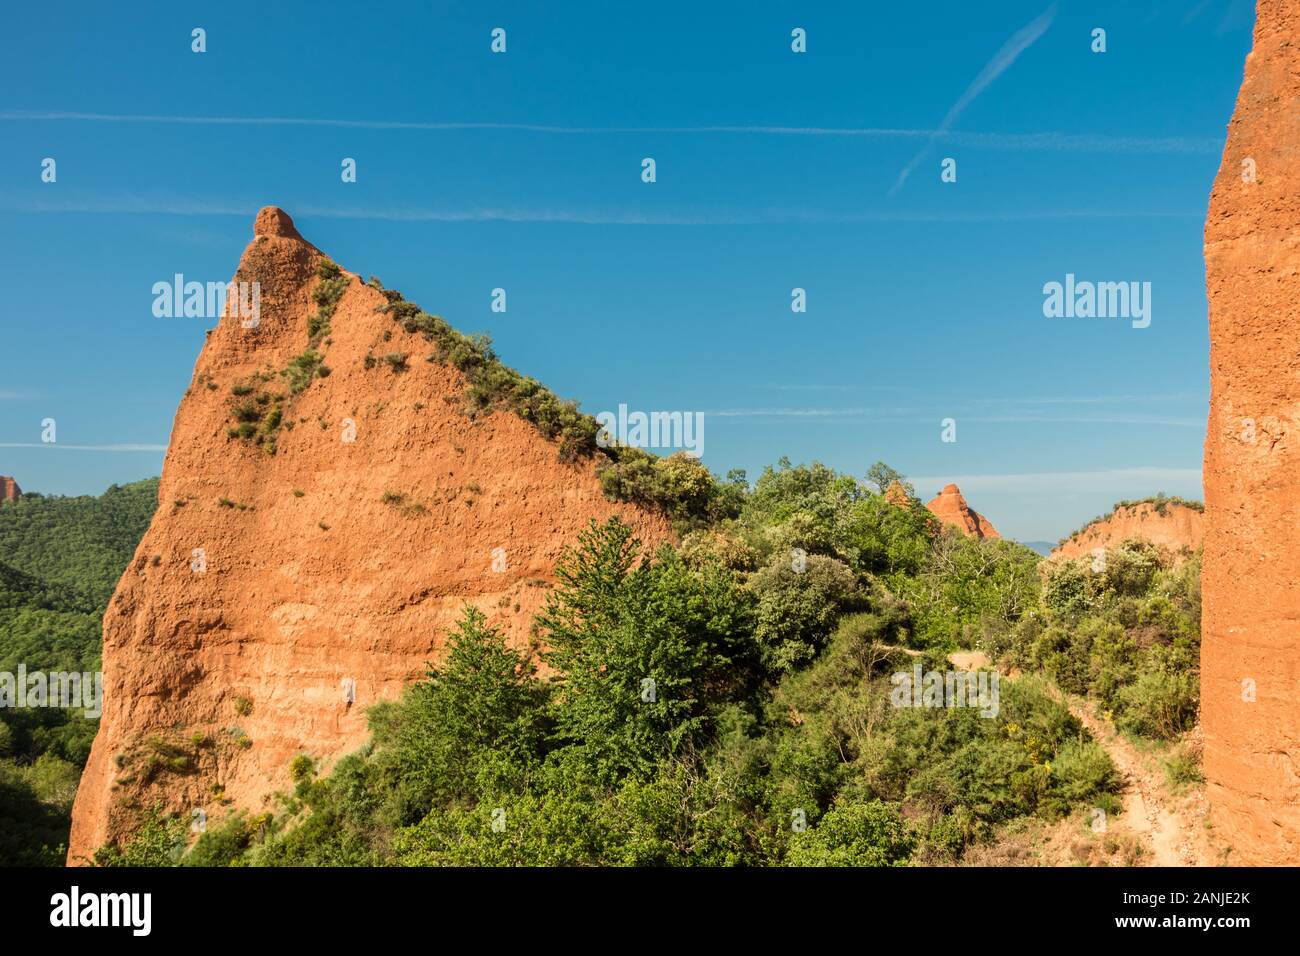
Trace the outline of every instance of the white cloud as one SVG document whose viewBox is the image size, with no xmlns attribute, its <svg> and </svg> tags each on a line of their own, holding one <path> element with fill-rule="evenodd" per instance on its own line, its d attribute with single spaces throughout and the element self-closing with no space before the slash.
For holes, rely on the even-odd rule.
<svg viewBox="0 0 1300 956">
<path fill-rule="evenodd" d="M 1120 491 L 1137 487 L 1149 487 L 1153 491 L 1192 484 L 1199 488 L 1202 480 L 1200 468 L 1134 467 L 1092 471 L 1047 472 L 973 475 L 907 476 L 918 490 L 933 487 L 937 489 L 949 483 L 956 483 L 968 498 L 973 493 L 1039 493 L 1056 495 L 1106 491 Z"/>
</svg>

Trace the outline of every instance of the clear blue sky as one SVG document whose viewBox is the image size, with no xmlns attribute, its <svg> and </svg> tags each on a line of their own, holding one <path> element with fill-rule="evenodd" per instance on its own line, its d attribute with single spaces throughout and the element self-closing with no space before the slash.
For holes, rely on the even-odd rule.
<svg viewBox="0 0 1300 956">
<path fill-rule="evenodd" d="M 950 479 L 1007 535 L 1052 540 L 1121 499 L 1162 491 L 1197 497 L 1209 375 L 1201 225 L 1250 40 L 1250 0 L 1096 3 L 906 4 L 571 4 L 303 3 L 12 4 L 0 40 L 0 266 L 5 286 L 0 373 L 0 468 L 29 490 L 72 495 L 155 474 L 209 320 L 154 318 L 151 285 L 178 272 L 202 281 L 229 279 L 260 205 L 282 205 L 308 238 L 354 272 L 371 273 L 465 331 L 490 331 L 504 360 L 594 412 L 618 407 L 705 411 L 705 462 L 717 472 L 813 458 L 859 475 L 880 458 L 912 477 L 926 498 Z M 1042 286 L 1070 272 L 1083 279 L 1152 282 L 1152 325 L 1139 331 L 1122 320 L 1044 318 Z M 42 418 L 56 418 L 60 448 L 38 447 Z M 507 288 L 509 312 L 490 312 L 490 289 Z M 808 313 L 790 312 L 790 289 L 807 289 Z M 490 53 L 490 30 L 507 29 L 507 54 Z M 808 53 L 790 52 L 791 28 L 807 29 Z M 942 158 L 957 158 L 958 182 L 940 183 Z M 191 28 L 206 28 L 208 53 L 191 53 Z M 358 182 L 340 182 L 341 158 L 357 159 Z M 57 158 L 58 182 L 40 182 L 40 161 Z M 1107 53 L 1090 52 L 1092 28 L 1107 29 Z M 942 418 L 957 419 L 957 443 L 940 442 Z M 658 182 L 640 182 L 644 156 L 657 159 Z"/>
</svg>

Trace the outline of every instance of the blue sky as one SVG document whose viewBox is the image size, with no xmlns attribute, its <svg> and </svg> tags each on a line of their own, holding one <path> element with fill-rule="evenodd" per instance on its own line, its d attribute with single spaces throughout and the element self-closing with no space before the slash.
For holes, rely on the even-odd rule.
<svg viewBox="0 0 1300 956">
<path fill-rule="evenodd" d="M 0 375 L 0 468 L 29 490 L 75 495 L 155 474 L 209 320 L 154 318 L 151 287 L 178 272 L 201 281 L 229 279 L 262 204 L 288 209 L 304 235 L 352 271 L 372 274 L 465 331 L 490 331 L 504 360 L 594 412 L 618 407 L 705 412 L 705 462 L 717 472 L 813 458 L 858 475 L 880 458 L 912 477 L 925 498 L 953 479 L 1005 535 L 1052 540 L 1121 499 L 1163 491 L 1197 497 L 1209 376 L 1201 226 L 1250 40 L 1251 2 L 1008 3 L 981 4 L 378 4 L 372 9 L 300 3 L 61 3 L 14 5 L 0 40 L 0 268 L 5 284 Z M 1044 317 L 1042 286 L 1070 274 L 1097 281 L 1151 282 L 1153 322 Z M 58 448 L 37 447 L 45 417 L 58 421 Z M 508 313 L 490 312 L 492 288 L 508 290 Z M 341 158 L 357 159 L 357 183 L 340 182 Z M 40 182 L 42 158 L 57 159 L 58 182 Z M 492 28 L 507 30 L 507 53 L 490 53 Z M 793 287 L 807 289 L 808 312 L 790 312 Z M 957 159 L 957 183 L 939 181 L 943 158 Z M 207 30 L 207 53 L 190 52 L 192 28 Z M 806 29 L 808 53 L 790 51 L 792 28 Z M 641 159 L 655 157 L 658 182 L 641 182 Z M 941 419 L 957 420 L 957 442 L 941 442 Z M 1107 30 L 1105 54 L 1090 51 L 1092 28 Z"/>
</svg>

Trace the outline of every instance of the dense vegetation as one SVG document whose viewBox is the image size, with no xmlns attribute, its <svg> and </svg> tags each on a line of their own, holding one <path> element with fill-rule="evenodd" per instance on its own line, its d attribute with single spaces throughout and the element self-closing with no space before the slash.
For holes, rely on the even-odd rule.
<svg viewBox="0 0 1300 956">
<path fill-rule="evenodd" d="M 693 458 L 621 455 L 602 475 L 618 496 L 666 506 L 683 538 L 648 553 L 620 521 L 592 525 L 559 561 L 556 586 L 534 623 L 540 652 L 512 647 L 479 611 L 466 605 L 443 661 L 400 697 L 370 710 L 371 742 L 324 774 L 305 754 L 290 766 L 295 788 L 268 811 L 220 818 L 187 850 L 185 822 L 150 811 L 133 841 L 96 854 L 102 865 L 503 865 L 899 865 L 955 862 L 1023 820 L 1051 820 L 1091 807 L 1117 809 L 1115 768 L 1068 711 L 1059 691 L 1092 697 L 1129 734 L 1176 744 L 1197 718 L 1199 639 L 1199 560 L 1174 565 L 1151 546 L 1132 541 L 1098 559 L 1046 562 L 1014 542 L 971 539 L 942 528 L 917 500 L 893 505 L 881 491 L 900 476 L 878 464 L 865 482 L 824 467 L 779 463 L 750 484 L 740 472 L 718 481 Z M 102 608 L 155 508 L 154 481 L 112 489 L 98 499 L 27 498 L 0 510 L 0 668 L 97 669 Z M 72 796 L 96 723 L 59 710 L 0 711 L 0 861 L 42 864 L 61 862 Z M 1003 680 L 996 715 L 971 707 L 898 707 L 890 677 L 916 667 L 949 672 L 948 653 L 973 648 L 1029 676 Z M 1194 780 L 1195 758 L 1174 748 L 1170 773 Z"/>
<path fill-rule="evenodd" d="M 305 754 L 292 763 L 293 788 L 270 813 L 236 814 L 211 827 L 180 860 L 189 865 L 597 865 L 895 865 L 956 862 L 1006 825 L 1032 818 L 1050 820 L 1091 806 L 1117 810 L 1115 768 L 1066 707 L 1054 685 L 1100 699 L 1135 734 L 1176 735 L 1195 715 L 1196 565 L 1166 568 L 1148 547 L 1128 545 L 1099 571 L 1080 561 L 1039 567 L 1037 556 L 1013 542 L 970 539 L 942 529 L 917 501 L 898 507 L 880 493 L 897 475 L 879 465 L 867 483 L 825 468 L 781 463 L 749 486 L 739 474 L 700 490 L 681 544 L 646 552 L 622 523 L 592 524 L 557 565 L 557 585 L 534 623 L 543 653 L 513 648 L 479 611 L 466 606 L 442 662 L 396 700 L 370 710 L 372 741 L 324 774 Z M 990 717 L 973 707 L 897 707 L 890 675 L 913 669 L 950 670 L 948 652 L 975 647 L 1038 676 L 1001 680 L 1000 704 Z M 180 857 L 182 825 L 153 813 L 135 842 L 101 851 L 101 863 L 167 863 Z"/>
<path fill-rule="evenodd" d="M 1100 702 L 1123 731 L 1161 741 L 1175 741 L 1196 722 L 1199 699 L 1200 614 L 1200 557 L 1173 567 L 1164 565 L 1157 549 L 1146 542 L 1130 541 L 1106 552 L 1104 558 L 1046 563 L 1041 608 L 1010 627 L 991 630 L 985 639 L 990 650 L 1010 665 L 1041 673 L 1069 692 L 1089 696 Z"/>
<path fill-rule="evenodd" d="M 28 493 L 16 502 L 0 505 L 0 672 L 37 671 L 94 672 L 100 667 L 102 617 L 111 593 L 149 523 L 156 505 L 158 482 L 157 478 L 122 486 L 114 486 L 98 497 L 49 497 Z M 34 865 L 61 865 L 68 832 L 72 800 L 98 724 L 78 710 L 48 708 L 0 709 L 0 863 Z"/>
<path fill-rule="evenodd" d="M 0 505 L 0 560 L 49 584 L 58 584 L 88 594 L 98 606 L 106 603 L 156 509 L 159 479 L 153 478 L 121 486 L 113 485 L 101 496 L 60 497 L 28 493 L 15 502 Z"/>
</svg>

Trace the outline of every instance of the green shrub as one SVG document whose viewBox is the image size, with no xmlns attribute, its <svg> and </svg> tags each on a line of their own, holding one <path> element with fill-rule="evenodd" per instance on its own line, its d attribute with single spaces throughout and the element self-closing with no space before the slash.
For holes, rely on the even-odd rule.
<svg viewBox="0 0 1300 956">
<path fill-rule="evenodd" d="M 1173 750 L 1163 761 L 1163 768 L 1169 785 L 1175 793 L 1182 793 L 1187 787 L 1203 783 L 1204 781 L 1199 752 L 1184 744 Z"/>
<path fill-rule="evenodd" d="M 244 813 L 240 812 L 232 815 L 218 826 L 205 831 L 181 860 L 181 865 L 189 867 L 227 867 L 245 864 L 244 854 L 253 843 L 255 833 L 253 824 Z"/>
<path fill-rule="evenodd" d="M 665 511 L 683 530 L 733 515 L 739 511 L 734 494 L 730 495 L 697 458 L 680 451 L 666 458 L 655 456 L 636 448 L 621 447 L 609 450 L 617 458 L 597 468 L 604 495 L 614 500 L 633 502 Z"/>
<path fill-rule="evenodd" d="M 1133 683 L 1120 689 L 1117 694 L 1120 706 L 1117 722 L 1121 729 L 1131 733 L 1167 740 L 1173 739 L 1193 725 L 1197 711 L 1198 683 L 1194 675 L 1186 673 L 1170 673 L 1159 671 L 1148 671 L 1140 674 Z"/>
<path fill-rule="evenodd" d="M 579 794 L 550 791 L 539 794 L 506 795 L 498 801 L 484 801 L 469 809 L 456 808 L 431 812 L 417 825 L 398 832 L 393 844 L 398 864 L 410 866 L 520 866 L 543 867 L 593 865 L 599 862 L 607 839 L 601 804 Z"/>
<path fill-rule="evenodd" d="M 751 578 L 748 585 L 757 598 L 754 638 L 760 649 L 764 666 L 773 673 L 779 674 L 811 662 L 825 642 L 838 616 L 846 610 L 865 608 L 866 596 L 855 574 L 841 561 L 819 555 L 808 556 L 798 563 L 787 554 L 776 554 L 768 564 Z"/>
<path fill-rule="evenodd" d="M 166 867 L 174 865 L 179 860 L 184 847 L 184 823 L 176 818 L 163 816 L 161 806 L 156 806 L 147 813 L 134 837 L 121 846 L 110 844 L 100 848 L 94 854 L 94 865 L 106 867 Z"/>
<path fill-rule="evenodd" d="M 1104 795 L 1112 795 L 1119 787 L 1118 774 L 1107 753 L 1095 740 L 1067 740 L 1056 753 L 1051 762 L 1054 788 L 1060 800 L 1059 809 L 1064 813 L 1070 806 L 1100 799 Z"/>
<path fill-rule="evenodd" d="M 308 755 L 300 754 L 291 760 L 289 769 L 291 779 L 296 783 L 311 779 L 315 771 L 315 763 Z"/>
<path fill-rule="evenodd" d="M 899 866 L 907 863 L 916 845 L 916 839 L 900 819 L 896 810 L 877 800 L 869 803 L 837 803 L 814 825 L 792 837 L 785 861 L 790 866 L 840 866 L 854 867 Z"/>
<path fill-rule="evenodd" d="M 318 376 L 323 363 L 323 357 L 313 349 L 309 348 L 292 360 L 287 368 L 280 373 L 288 380 L 290 393 L 294 395 L 298 394 L 310 384 L 313 378 Z"/>
</svg>

